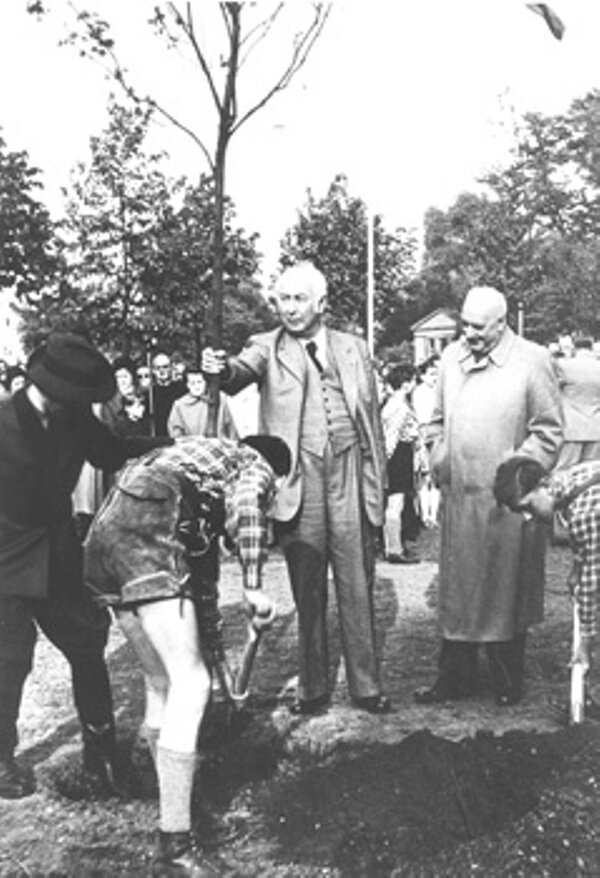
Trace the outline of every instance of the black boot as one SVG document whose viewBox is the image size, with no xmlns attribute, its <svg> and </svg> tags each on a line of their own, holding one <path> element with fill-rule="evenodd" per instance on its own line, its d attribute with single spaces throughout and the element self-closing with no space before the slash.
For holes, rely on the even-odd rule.
<svg viewBox="0 0 600 878">
<path fill-rule="evenodd" d="M 115 731 L 113 725 L 94 726 L 90 724 L 83 724 L 83 767 L 85 772 L 98 780 L 106 792 L 122 797 L 126 797 L 125 785 L 117 764 L 117 752 Z"/>
<path fill-rule="evenodd" d="M 490 642 L 486 646 L 491 682 L 496 704 L 501 707 L 517 705 L 522 698 L 523 684 L 525 641 L 525 635 L 521 634 L 509 641 L 501 642 Z"/>
<path fill-rule="evenodd" d="M 197 878 L 218 878 L 224 874 L 222 870 L 200 853 L 190 832 L 166 832 L 160 831 L 155 854 L 152 865 L 152 878 Z"/>
<path fill-rule="evenodd" d="M 418 690 L 414 693 L 414 699 L 417 704 L 429 705 L 447 701 L 467 699 L 477 694 L 478 688 L 478 643 L 463 641 L 452 641 L 444 639 L 440 650 L 438 676 L 436 682 L 429 688 Z"/>
<path fill-rule="evenodd" d="M 26 797 L 34 793 L 36 788 L 35 780 L 32 772 L 17 765 L 12 755 L 0 756 L 0 798 L 11 799 L 17 799 Z"/>
</svg>

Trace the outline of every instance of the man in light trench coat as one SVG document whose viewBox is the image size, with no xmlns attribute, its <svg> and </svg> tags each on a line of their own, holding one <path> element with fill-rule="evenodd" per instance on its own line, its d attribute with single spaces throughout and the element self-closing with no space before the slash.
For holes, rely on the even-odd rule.
<svg viewBox="0 0 600 878">
<path fill-rule="evenodd" d="M 497 465 L 513 454 L 530 456 L 549 470 L 555 462 L 562 440 L 562 414 L 558 385 L 547 350 L 513 333 L 506 323 L 506 298 L 490 286 L 470 289 L 462 307 L 462 337 L 448 346 L 442 356 L 433 421 L 438 435 L 432 454 L 432 474 L 442 493 L 439 617 L 442 639 L 437 681 L 431 687 L 415 692 L 416 703 L 427 704 L 470 697 L 479 691 L 478 645 L 485 644 L 493 693 L 498 706 L 516 704 L 522 696 L 526 628 L 543 618 L 545 526 L 497 506 L 492 491 Z"/>
</svg>

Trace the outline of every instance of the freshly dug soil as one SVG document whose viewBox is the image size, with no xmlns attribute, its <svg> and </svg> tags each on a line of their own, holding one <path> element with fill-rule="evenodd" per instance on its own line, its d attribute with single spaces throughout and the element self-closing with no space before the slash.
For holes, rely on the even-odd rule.
<svg viewBox="0 0 600 878">
<path fill-rule="evenodd" d="M 412 703 L 412 691 L 433 679 L 438 645 L 435 623 L 436 535 L 428 531 L 420 539 L 423 564 L 403 568 L 378 564 L 377 618 L 384 677 L 395 708 L 390 716 L 374 717 L 354 709 L 348 701 L 337 633 L 335 607 L 331 607 L 333 707 L 326 715 L 308 719 L 293 718 L 288 709 L 294 694 L 295 656 L 295 620 L 281 558 L 270 561 L 267 587 L 277 599 L 280 614 L 261 647 L 254 671 L 252 696 L 244 713 L 235 715 L 217 700 L 202 730 L 194 807 L 196 835 L 209 853 L 221 857 L 223 876 L 363 878 L 465 876 L 600 876 L 600 726 L 590 721 L 570 729 L 565 722 L 571 613 L 565 585 L 569 564 L 569 549 L 556 545 L 549 554 L 546 622 L 529 637 L 526 692 L 522 705 L 497 709 L 484 679 L 481 696 L 463 703 L 420 708 Z M 120 735 L 120 750 L 130 789 L 125 801 L 105 797 L 85 780 L 80 767 L 78 731 L 73 712 L 65 664 L 48 643 L 41 639 L 22 711 L 20 759 L 35 767 L 39 791 L 27 800 L 0 803 L 0 876 L 140 876 L 148 874 L 157 819 L 156 783 L 149 756 L 135 741 L 142 710 L 142 685 L 132 654 L 116 630 L 111 639 L 110 663 Z M 233 561 L 223 564 L 222 597 L 229 649 L 234 662 L 244 643 L 245 629 L 239 594 L 239 575 Z"/>
</svg>

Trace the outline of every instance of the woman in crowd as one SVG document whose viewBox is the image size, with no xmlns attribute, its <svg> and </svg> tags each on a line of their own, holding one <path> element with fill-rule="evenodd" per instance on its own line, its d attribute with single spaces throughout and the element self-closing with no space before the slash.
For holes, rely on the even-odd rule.
<svg viewBox="0 0 600 878">
<path fill-rule="evenodd" d="M 412 395 L 412 400 L 419 426 L 421 440 L 424 451 L 423 458 L 423 466 L 417 474 L 417 492 L 420 517 L 424 527 L 436 527 L 438 520 L 438 514 L 440 498 L 440 493 L 433 483 L 431 476 L 429 462 L 430 455 L 433 444 L 433 433 L 431 421 L 435 400 L 435 387 L 437 382 L 439 357 L 433 356 L 421 364 L 419 368 L 420 381 L 415 388 Z"/>
<path fill-rule="evenodd" d="M 384 526 L 384 550 L 386 560 L 392 563 L 418 563 L 418 557 L 408 549 L 402 531 L 402 514 L 408 501 L 412 502 L 415 484 L 415 449 L 420 460 L 420 438 L 418 421 L 410 398 L 416 384 L 416 372 L 413 366 L 407 363 L 392 366 L 385 379 L 392 390 L 381 411 L 387 460 L 388 484 L 388 494 Z"/>
<path fill-rule="evenodd" d="M 103 406 L 101 416 L 115 434 L 122 436 L 141 435 L 151 435 L 150 417 L 146 395 L 137 384 L 135 367 L 132 361 L 125 357 L 119 357 L 114 360 L 112 365 L 117 385 L 117 391 L 114 397 Z"/>
</svg>

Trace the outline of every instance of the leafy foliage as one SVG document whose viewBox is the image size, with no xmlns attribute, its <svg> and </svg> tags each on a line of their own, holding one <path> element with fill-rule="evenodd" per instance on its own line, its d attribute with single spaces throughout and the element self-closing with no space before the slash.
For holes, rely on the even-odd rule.
<svg viewBox="0 0 600 878">
<path fill-rule="evenodd" d="M 214 189 L 210 178 L 203 176 L 197 187 L 185 186 L 182 191 L 182 202 L 179 207 L 166 212 L 153 231 L 153 259 L 148 261 L 142 276 L 150 337 L 168 340 L 169 347 L 183 350 L 189 358 L 198 359 L 201 346 L 208 341 L 206 336 L 207 318 L 211 300 Z M 272 320 L 269 308 L 260 294 L 254 278 L 258 269 L 258 254 L 256 248 L 256 235 L 247 235 L 240 229 L 234 227 L 234 210 L 230 201 L 226 199 L 224 233 L 224 324 L 223 339 L 227 349 L 240 347 L 251 331 L 266 328 Z"/>
<path fill-rule="evenodd" d="M 80 164 L 74 172 L 67 202 L 67 216 L 61 228 L 67 260 L 62 282 L 44 293 L 26 315 L 28 337 L 36 337 L 57 325 L 87 329 L 98 344 L 109 352 L 137 355 L 156 345 L 181 352 L 190 362 L 197 360 L 203 339 L 209 300 L 213 261 L 214 191 L 211 178 L 203 176 L 196 187 L 183 180 L 170 180 L 162 173 L 161 156 L 145 154 L 144 144 L 151 113 L 136 104 L 124 107 L 113 100 L 109 107 L 109 124 L 101 136 L 92 138 L 90 165 Z M 234 209 L 227 200 L 224 231 L 225 312 L 228 317 L 227 339 L 230 344 L 241 345 L 243 328 L 268 326 L 271 315 L 253 280 L 259 264 L 255 236 L 234 227 Z"/>
<path fill-rule="evenodd" d="M 42 188 L 39 170 L 30 165 L 27 152 L 9 150 L 4 139 L 0 135 L 0 287 L 13 289 L 22 301 L 34 296 L 48 284 L 52 282 L 60 265 L 60 252 L 53 225 L 49 212 L 37 197 Z"/>
<path fill-rule="evenodd" d="M 366 327 L 367 259 L 367 207 L 363 200 L 349 193 L 345 175 L 337 175 L 331 184 L 325 197 L 318 200 L 309 190 L 305 207 L 299 214 L 296 225 L 287 232 L 282 243 L 281 264 L 285 266 L 302 259 L 310 260 L 324 273 L 328 281 L 328 306 L 331 325 L 361 331 Z M 376 334 L 381 337 L 386 322 L 403 300 L 404 290 L 415 267 L 416 242 L 413 235 L 402 228 L 392 233 L 385 230 L 380 216 L 374 219 L 374 265 Z"/>
<path fill-rule="evenodd" d="M 578 331 L 598 335 L 600 327 L 596 298 L 599 276 L 597 236 L 600 229 L 600 92 L 593 92 L 572 104 L 568 113 L 551 117 L 530 113 L 524 118 L 509 166 L 489 172 L 481 182 L 485 188 L 482 194 L 463 193 L 447 211 L 430 210 L 426 217 L 424 264 L 420 279 L 430 306 L 456 306 L 471 285 L 492 284 L 506 293 L 514 320 L 519 305 L 524 309 L 526 334 L 540 341 L 549 341 L 562 331 Z"/>
</svg>

